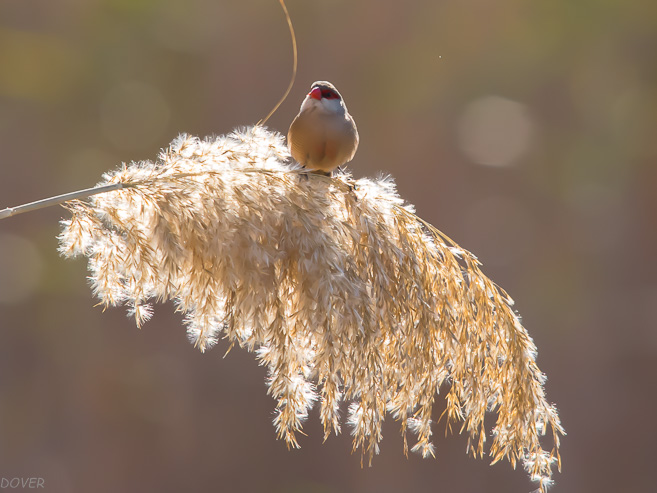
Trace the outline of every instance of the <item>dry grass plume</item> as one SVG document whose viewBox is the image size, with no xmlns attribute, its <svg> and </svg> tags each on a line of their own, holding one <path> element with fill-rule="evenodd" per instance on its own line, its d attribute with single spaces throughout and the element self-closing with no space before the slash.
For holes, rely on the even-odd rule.
<svg viewBox="0 0 657 493">
<path fill-rule="evenodd" d="M 72 218 L 62 222 L 61 251 L 66 257 L 87 256 L 93 289 L 103 305 L 128 305 L 139 326 L 150 317 L 152 301 L 172 300 L 185 315 L 189 338 L 203 351 L 222 337 L 253 352 L 269 371 L 269 391 L 278 401 L 275 423 L 278 433 L 290 446 L 298 447 L 296 436 L 311 407 L 317 401 L 326 436 L 340 431 L 339 407 L 342 400 L 351 402 L 347 419 L 352 428 L 354 448 L 360 448 L 368 462 L 378 450 L 383 419 L 388 412 L 400 423 L 404 436 L 410 431 L 417 439 L 411 449 L 425 456 L 433 455 L 431 415 L 435 397 L 445 383 L 447 408 L 444 417 L 448 425 L 459 422 L 474 456 L 482 456 L 487 435 L 483 419 L 488 411 L 497 414 L 489 450 L 493 462 L 506 458 L 514 465 L 520 460 L 542 490 L 550 481 L 552 464 L 559 461 L 559 439 L 563 431 L 555 408 L 546 401 L 543 386 L 545 378 L 535 363 L 536 347 L 511 307 L 512 299 L 481 272 L 476 258 L 417 217 L 400 199 L 391 180 L 353 180 L 349 175 L 303 177 L 289 161 L 289 154 L 280 135 L 257 126 L 207 140 L 181 135 L 153 162 L 132 163 L 104 176 L 104 184 L 121 182 L 127 188 L 68 203 Z M 552 451 L 543 450 L 539 438 L 550 432 Z"/>
</svg>

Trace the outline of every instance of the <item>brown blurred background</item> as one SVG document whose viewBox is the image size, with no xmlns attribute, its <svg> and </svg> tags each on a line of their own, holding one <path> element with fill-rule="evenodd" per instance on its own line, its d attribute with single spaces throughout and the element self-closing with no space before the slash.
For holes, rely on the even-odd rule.
<svg viewBox="0 0 657 493">
<path fill-rule="evenodd" d="M 299 73 L 292 93 L 268 124 L 285 133 L 312 81 L 327 78 L 338 86 L 359 126 L 362 143 L 351 168 L 356 177 L 390 173 L 403 196 L 424 217 L 480 258 L 487 274 L 510 293 L 539 349 L 539 366 L 548 376 L 547 397 L 558 406 L 568 436 L 563 440 L 563 473 L 555 475 L 555 492 L 654 491 L 657 388 L 657 225 L 657 1 L 420 0 L 407 2 L 375 0 L 287 0 L 299 42 Z M 58 220 L 67 213 L 58 206 L 0 222 L 0 477 L 42 477 L 48 492 L 218 491 L 273 492 L 527 492 L 534 487 L 521 469 L 466 457 L 464 436 L 444 436 L 442 423 L 435 426 L 437 459 L 404 458 L 397 422 L 387 419 L 381 453 L 370 468 L 361 469 L 359 454 L 352 454 L 348 429 L 324 443 L 316 410 L 306 424 L 301 450 L 287 451 L 272 428 L 274 401 L 266 395 L 265 372 L 250 353 L 235 349 L 223 360 L 226 342 L 202 355 L 187 342 L 181 318 L 170 304 L 156 306 L 156 315 L 140 332 L 121 307 L 101 312 L 87 287 L 85 260 L 66 261 L 57 255 Z M 291 70 L 290 42 L 283 14 L 276 0 L 1 0 L 0 9 L 0 208 L 94 185 L 103 173 L 125 161 L 151 159 L 181 131 L 202 136 L 225 133 L 263 118 L 285 89 Z"/>
</svg>

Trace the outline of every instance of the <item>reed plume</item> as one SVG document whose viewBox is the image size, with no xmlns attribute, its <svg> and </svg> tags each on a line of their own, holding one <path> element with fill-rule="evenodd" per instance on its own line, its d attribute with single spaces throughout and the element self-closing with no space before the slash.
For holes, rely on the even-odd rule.
<svg viewBox="0 0 657 493">
<path fill-rule="evenodd" d="M 63 256 L 87 256 L 93 290 L 104 306 L 126 304 L 139 326 L 151 316 L 153 301 L 172 300 L 184 314 L 189 337 L 203 351 L 222 337 L 254 353 L 268 369 L 269 392 L 277 399 L 276 430 L 289 446 L 299 447 L 296 437 L 312 405 L 318 401 L 325 437 L 341 431 L 340 402 L 349 401 L 347 422 L 352 426 L 353 445 L 369 463 L 378 451 L 383 419 L 388 412 L 400 423 L 407 453 L 407 431 L 417 436 L 412 449 L 426 457 L 434 453 L 431 437 L 433 401 L 444 383 L 447 425 L 460 422 L 472 455 L 483 456 L 487 435 L 483 418 L 488 411 L 497 414 L 489 450 L 493 463 L 506 457 L 514 466 L 520 460 L 542 491 L 551 481 L 551 465 L 559 460 L 559 437 L 564 433 L 555 408 L 546 401 L 543 386 L 545 378 L 535 363 L 536 347 L 513 310 L 511 298 L 481 272 L 477 258 L 415 215 L 412 206 L 403 204 L 391 179 L 355 180 L 345 173 L 332 178 L 309 174 L 288 163 L 290 157 L 281 135 L 258 126 L 203 140 L 182 134 L 154 161 L 132 163 L 105 175 L 102 184 L 123 183 L 123 189 L 66 204 L 73 216 L 64 222 L 59 244 Z M 538 440 L 549 431 L 552 437 L 552 451 L 545 451 Z"/>
</svg>

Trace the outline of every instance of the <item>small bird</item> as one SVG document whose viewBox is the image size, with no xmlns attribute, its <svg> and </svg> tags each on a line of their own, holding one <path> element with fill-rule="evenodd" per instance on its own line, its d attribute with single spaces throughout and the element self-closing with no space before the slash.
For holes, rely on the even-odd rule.
<svg viewBox="0 0 657 493">
<path fill-rule="evenodd" d="M 290 126 L 287 138 L 291 155 L 299 164 L 320 174 L 330 176 L 333 170 L 352 160 L 359 143 L 359 137 L 356 125 L 347 108 L 339 92 L 329 81 L 317 81 L 312 84 L 311 90 L 304 99 L 299 112 Z"/>
</svg>

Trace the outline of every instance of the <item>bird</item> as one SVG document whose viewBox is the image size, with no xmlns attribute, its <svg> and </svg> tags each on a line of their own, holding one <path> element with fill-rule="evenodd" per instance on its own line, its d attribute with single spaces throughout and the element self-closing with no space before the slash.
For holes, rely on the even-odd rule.
<svg viewBox="0 0 657 493">
<path fill-rule="evenodd" d="M 293 159 L 301 165 L 317 174 L 331 176 L 334 170 L 352 160 L 359 144 L 359 137 L 355 121 L 349 113 L 342 97 L 334 85 L 326 81 L 316 81 L 311 85 L 311 89 L 302 102 L 299 113 L 294 119 L 290 126 L 287 137 L 288 146 Z"/>
</svg>

